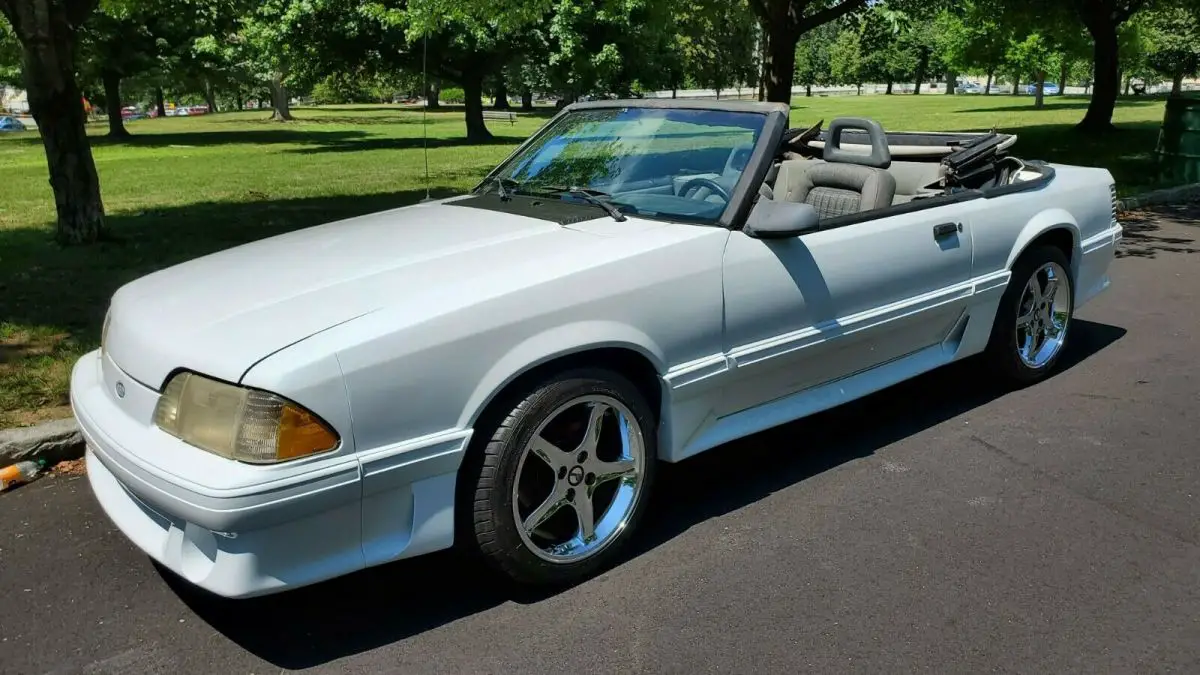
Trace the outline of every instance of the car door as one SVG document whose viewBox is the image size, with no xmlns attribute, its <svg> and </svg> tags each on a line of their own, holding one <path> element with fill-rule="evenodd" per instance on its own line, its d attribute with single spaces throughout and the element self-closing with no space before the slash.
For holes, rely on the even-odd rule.
<svg viewBox="0 0 1200 675">
<path fill-rule="evenodd" d="M 759 240 L 737 231 L 729 239 L 723 263 L 726 316 L 724 346 L 731 370 L 717 416 L 730 414 L 885 363 L 942 342 L 953 331 L 971 296 L 972 254 L 969 209 L 965 203 L 949 204 L 886 216 L 785 239 Z"/>
</svg>

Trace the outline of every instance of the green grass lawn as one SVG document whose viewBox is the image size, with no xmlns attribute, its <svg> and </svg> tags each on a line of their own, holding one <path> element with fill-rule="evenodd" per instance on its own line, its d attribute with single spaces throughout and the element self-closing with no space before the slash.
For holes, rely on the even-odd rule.
<svg viewBox="0 0 1200 675">
<path fill-rule="evenodd" d="M 417 201 L 425 195 L 421 113 L 396 106 L 339 106 L 295 110 L 296 122 L 282 124 L 266 121 L 262 111 L 136 121 L 127 125 L 134 138 L 115 144 L 103 138 L 104 126 L 95 126 L 93 147 L 113 240 L 89 247 L 63 249 L 51 242 L 54 210 L 41 143 L 35 132 L 0 136 L 0 428 L 68 415 L 67 386 L 71 363 L 98 343 L 99 330 L 109 297 L 123 283 L 170 264 L 277 233 Z M 1020 135 L 1015 152 L 1026 158 L 1109 167 L 1125 195 L 1153 187 L 1152 153 L 1163 111 L 1162 100 L 1122 100 L 1114 120 L 1123 131 L 1109 138 L 1089 139 L 1071 131 L 1087 107 L 1084 99 L 1052 97 L 1045 110 L 1032 110 L 1031 97 L 925 95 L 796 98 L 791 123 L 799 127 L 845 115 L 873 117 L 893 130 L 999 130 Z M 495 143 L 467 144 L 460 110 L 429 114 L 429 166 L 433 195 L 442 196 L 467 189 L 545 121 L 549 113 L 521 115 L 515 125 L 490 120 Z"/>
</svg>

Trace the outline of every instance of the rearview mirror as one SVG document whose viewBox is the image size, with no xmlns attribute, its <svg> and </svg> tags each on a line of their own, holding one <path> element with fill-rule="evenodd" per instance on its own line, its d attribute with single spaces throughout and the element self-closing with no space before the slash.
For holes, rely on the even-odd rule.
<svg viewBox="0 0 1200 675">
<path fill-rule="evenodd" d="M 751 212 L 743 229 L 745 235 L 759 239 L 779 239 L 793 237 L 818 230 L 819 215 L 810 204 L 782 201 L 777 201 L 761 198 Z"/>
</svg>

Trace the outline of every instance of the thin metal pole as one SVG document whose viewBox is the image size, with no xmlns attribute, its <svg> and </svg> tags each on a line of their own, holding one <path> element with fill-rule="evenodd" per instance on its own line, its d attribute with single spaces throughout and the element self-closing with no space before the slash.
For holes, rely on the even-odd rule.
<svg viewBox="0 0 1200 675">
<path fill-rule="evenodd" d="M 423 37 L 423 57 L 422 66 L 424 103 L 422 113 L 423 147 L 425 170 L 425 179 L 426 195 L 422 202 L 432 201 L 430 190 L 430 174 L 429 169 L 428 146 L 427 113 L 429 101 L 428 99 L 429 93 L 427 70 L 427 60 L 428 26 L 427 25 Z"/>
</svg>

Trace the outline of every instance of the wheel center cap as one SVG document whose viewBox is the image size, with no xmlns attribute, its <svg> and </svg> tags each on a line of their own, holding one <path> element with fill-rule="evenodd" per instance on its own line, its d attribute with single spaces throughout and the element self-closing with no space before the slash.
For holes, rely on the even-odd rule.
<svg viewBox="0 0 1200 675">
<path fill-rule="evenodd" d="M 576 465 L 570 469 L 567 475 L 567 481 L 572 486 L 578 486 L 583 481 L 585 474 L 584 470 L 582 466 Z"/>
</svg>

